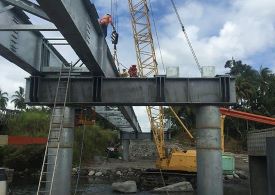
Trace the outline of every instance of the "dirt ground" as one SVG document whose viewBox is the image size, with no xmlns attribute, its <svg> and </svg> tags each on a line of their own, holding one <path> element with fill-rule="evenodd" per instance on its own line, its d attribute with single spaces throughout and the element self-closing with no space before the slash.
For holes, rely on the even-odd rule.
<svg viewBox="0 0 275 195">
<path fill-rule="evenodd" d="M 103 170 L 112 169 L 119 169 L 117 168 L 124 169 L 122 168 L 129 169 L 129 168 L 136 169 L 145 169 L 154 168 L 155 166 L 155 161 L 153 160 L 143 160 L 126 162 L 121 160 L 115 159 L 109 159 L 108 161 L 104 160 L 104 161 L 93 162 L 87 166 L 91 169 L 99 169 Z M 249 178 L 245 179 L 239 179 L 233 178 L 235 179 L 228 180 L 224 180 L 224 194 L 227 195 L 249 195 Z M 245 172 L 244 173 L 249 177 L 248 156 L 245 154 L 235 154 L 235 166 L 236 170 L 240 170 Z"/>
</svg>

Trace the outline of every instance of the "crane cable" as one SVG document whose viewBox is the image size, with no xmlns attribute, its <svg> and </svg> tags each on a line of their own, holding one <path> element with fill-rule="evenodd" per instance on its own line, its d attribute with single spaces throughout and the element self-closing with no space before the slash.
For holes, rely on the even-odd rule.
<svg viewBox="0 0 275 195">
<path fill-rule="evenodd" d="M 159 38 L 158 34 L 155 20 L 154 15 L 154 13 L 152 7 L 151 0 L 149 0 L 149 3 L 151 12 L 151 16 L 153 20 L 154 30 L 155 28 L 155 33 L 157 41 L 157 44 L 159 49 L 160 57 L 164 73 L 166 72 L 163 58 L 162 51 L 160 44 Z"/>
<path fill-rule="evenodd" d="M 118 30 L 118 16 L 117 18 L 118 12 L 118 1 L 116 0 L 111 0 L 111 15 L 113 18 L 113 22 L 112 26 L 113 30 L 111 37 L 112 41 L 113 46 L 114 44 L 113 53 L 113 57 L 115 64 L 117 68 L 118 73 L 120 74 L 120 63 L 118 57 L 117 46 L 119 37 Z"/>
<path fill-rule="evenodd" d="M 85 108 L 85 111 L 83 109 L 81 111 L 81 117 L 83 117 L 83 113 L 84 111 L 85 112 L 84 114 L 84 122 L 83 126 L 82 139 L 81 144 L 80 155 L 79 160 L 78 173 L 76 183 L 75 192 L 74 190 L 74 195 L 76 195 L 78 188 L 80 176 L 82 161 L 83 151 L 84 147 L 84 143 L 86 128 L 87 115 L 87 111 Z"/>
<path fill-rule="evenodd" d="M 170 0 L 173 6 L 173 8 L 180 24 L 183 32 L 185 36 L 189 47 L 196 63 L 197 67 L 201 74 L 202 74 L 202 68 L 200 64 L 196 54 L 194 50 L 191 42 L 186 31 L 180 16 L 177 8 L 175 4 L 174 0 Z"/>
</svg>

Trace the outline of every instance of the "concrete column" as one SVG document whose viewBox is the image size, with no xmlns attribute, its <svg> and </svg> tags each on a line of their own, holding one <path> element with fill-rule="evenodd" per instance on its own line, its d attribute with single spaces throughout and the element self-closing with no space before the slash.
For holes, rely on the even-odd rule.
<svg viewBox="0 0 275 195">
<path fill-rule="evenodd" d="M 7 195 L 7 177 L 6 173 L 5 168 L 0 168 L 0 195 Z"/>
<path fill-rule="evenodd" d="M 221 141 L 220 122 L 220 115 L 218 107 L 210 106 L 201 106 L 196 111 L 196 116 L 197 138 L 197 175 L 198 195 L 223 195 L 223 186 L 222 163 Z"/>
<path fill-rule="evenodd" d="M 268 188 L 268 195 L 274 195 L 275 193 L 275 154 L 275 137 L 267 137 L 266 140 L 266 147 L 267 165 L 267 170 Z"/>
<path fill-rule="evenodd" d="M 126 139 L 122 139 L 122 148 L 123 150 L 122 151 L 123 155 L 122 153 L 123 157 L 123 160 L 128 161 L 129 161 L 129 150 L 130 140 Z"/>
<path fill-rule="evenodd" d="M 250 181 L 250 194 L 253 195 L 259 195 L 268 194 L 267 175 L 266 157 L 264 156 L 249 156 L 249 163 Z"/>
<path fill-rule="evenodd" d="M 73 152 L 74 130 L 74 109 L 66 107 L 64 113 L 63 125 L 63 129 L 61 133 L 60 142 L 59 155 L 58 153 L 57 166 L 55 172 L 54 180 L 53 185 L 52 195 L 64 195 L 71 194 L 71 176 L 72 166 Z M 63 108 L 61 107 L 55 109 L 54 114 L 55 116 L 53 120 L 54 124 L 52 124 L 53 129 L 58 130 L 60 125 L 55 123 L 60 122 Z M 49 146 L 48 155 L 48 163 L 54 163 L 54 154 L 56 154 L 57 148 L 57 143 L 53 143 Z M 53 166 L 48 166 L 47 172 L 49 172 L 47 176 L 47 180 L 51 177 L 53 170 Z M 57 132 L 52 132 L 51 136 L 52 138 L 57 137 Z M 46 187 L 46 189 L 49 189 L 49 183 Z"/>
</svg>

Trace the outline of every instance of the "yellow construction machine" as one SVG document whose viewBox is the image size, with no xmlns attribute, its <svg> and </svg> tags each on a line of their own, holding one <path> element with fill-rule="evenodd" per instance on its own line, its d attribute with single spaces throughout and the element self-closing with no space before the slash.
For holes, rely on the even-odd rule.
<svg viewBox="0 0 275 195">
<path fill-rule="evenodd" d="M 157 146 L 159 158 L 157 159 L 156 166 L 157 168 L 162 170 L 177 171 L 191 172 L 193 173 L 197 171 L 196 164 L 196 150 L 181 150 L 174 148 L 167 154 L 164 141 L 163 139 L 155 139 L 155 143 Z M 176 119 L 180 126 L 188 135 L 192 143 L 194 142 L 194 138 L 193 136 L 178 116 L 175 111 L 171 106 L 170 108 L 169 108 Z M 164 130 L 157 133 L 164 134 Z M 163 136 L 158 136 L 161 137 Z"/>
<path fill-rule="evenodd" d="M 152 77 L 158 74 L 158 67 L 154 45 L 150 21 L 149 12 L 149 6 L 146 0 L 128 0 L 129 8 L 130 12 L 135 45 L 137 58 L 138 71 L 139 77 Z M 192 172 L 196 172 L 196 154 L 195 150 L 179 151 L 174 149 L 167 155 L 164 142 L 164 110 L 162 106 L 148 106 L 146 108 L 151 127 L 159 158 L 158 159 L 156 165 L 157 168 L 162 170 L 179 171 Z M 170 106 L 170 109 L 181 125 L 186 131 L 192 140 L 195 140 L 191 134 L 172 108 Z"/>
<path fill-rule="evenodd" d="M 149 186 L 163 186 L 163 181 L 167 184 L 177 182 L 179 178 L 186 177 L 194 178 L 196 175 L 196 151 L 194 150 L 180 151 L 176 149 L 172 149 L 168 155 L 166 151 L 164 140 L 164 108 L 161 106 L 147 106 L 146 108 L 155 144 L 157 149 L 158 157 L 156 164 L 157 169 L 145 172 L 141 178 L 144 187 L 147 183 Z M 128 0 L 129 9 L 130 11 L 133 34 L 137 58 L 138 76 L 141 77 L 153 77 L 159 75 L 158 66 L 154 45 L 149 13 L 150 1 L 148 5 L 147 0 Z M 181 125 L 186 131 L 192 140 L 194 140 L 193 136 L 190 133 L 172 108 L 170 106 L 170 109 Z M 157 179 L 159 178 L 163 178 L 158 183 Z M 170 177 L 172 180 L 169 181 Z"/>
</svg>

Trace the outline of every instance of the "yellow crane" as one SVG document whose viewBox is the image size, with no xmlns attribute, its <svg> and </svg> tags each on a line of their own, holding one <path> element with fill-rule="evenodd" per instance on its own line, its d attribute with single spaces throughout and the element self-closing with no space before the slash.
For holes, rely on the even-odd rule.
<svg viewBox="0 0 275 195">
<path fill-rule="evenodd" d="M 128 0 L 130 12 L 135 45 L 139 77 L 152 77 L 158 74 L 158 64 L 156 59 L 156 55 L 153 38 L 149 14 L 149 9 L 148 5 L 147 0 Z M 174 149 L 169 153 L 171 154 L 166 154 L 164 139 L 164 108 L 161 106 L 147 106 L 146 108 L 150 123 L 152 131 L 158 154 L 158 158 L 156 164 L 156 168 L 163 170 L 179 171 L 190 172 L 196 172 L 196 150 L 179 151 Z M 185 126 L 175 112 L 171 106 L 170 109 L 180 124 L 190 137 L 192 140 L 194 139 L 192 135 Z"/>
</svg>

